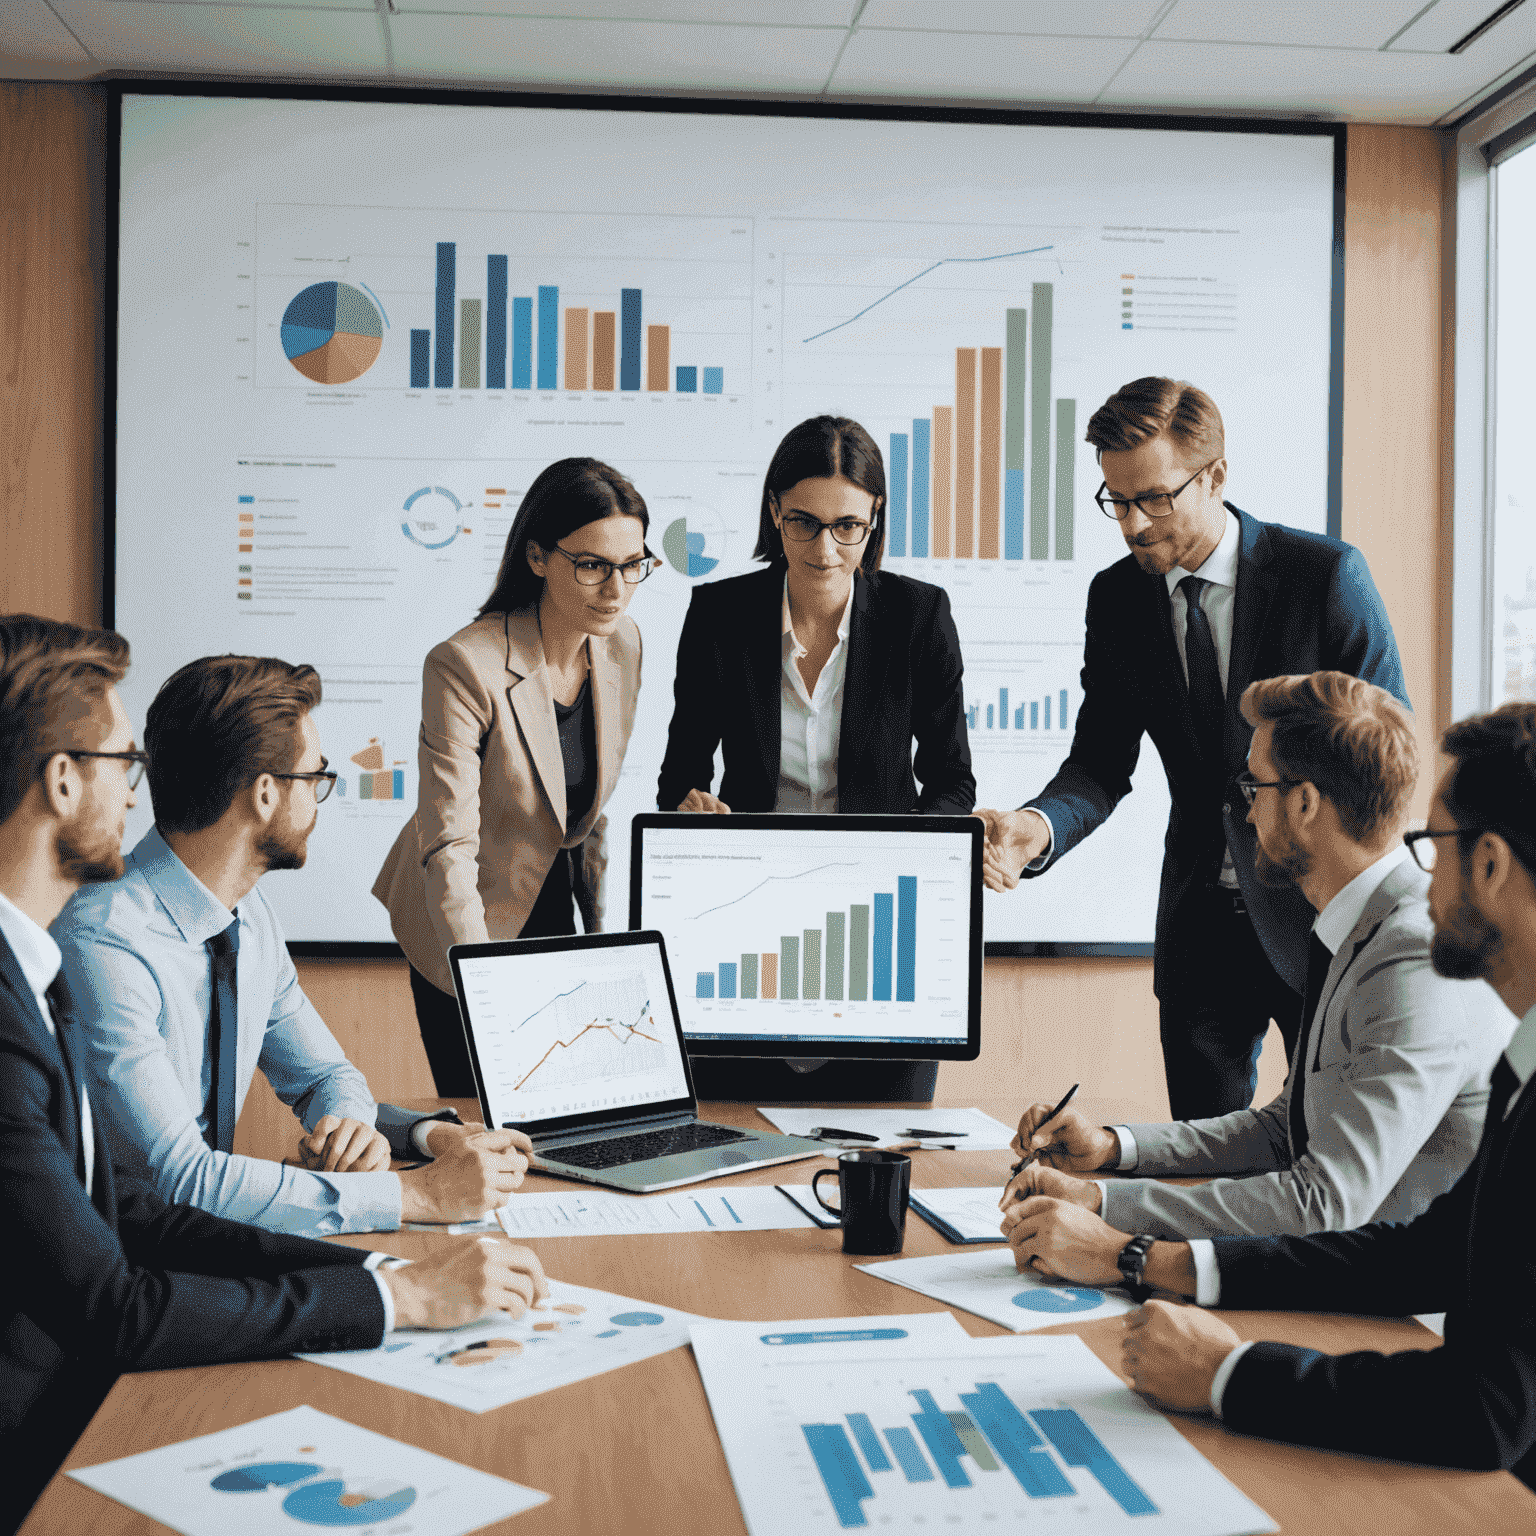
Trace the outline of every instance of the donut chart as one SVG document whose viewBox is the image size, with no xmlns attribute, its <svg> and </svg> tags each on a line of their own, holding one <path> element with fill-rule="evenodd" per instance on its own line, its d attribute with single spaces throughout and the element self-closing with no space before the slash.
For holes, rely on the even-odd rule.
<svg viewBox="0 0 1536 1536">
<path fill-rule="evenodd" d="M 329 281 L 307 286 L 290 301 L 283 315 L 279 334 L 285 354 L 294 368 L 307 379 L 320 384 L 343 384 L 358 378 L 372 366 L 381 351 L 384 323 L 381 313 L 371 298 L 359 289 L 343 282 Z"/>
<path fill-rule="evenodd" d="M 1023 1291 L 1012 1297 L 1012 1305 L 1025 1310 L 1046 1313 L 1065 1313 L 1089 1310 L 1099 1307 L 1105 1300 L 1103 1293 L 1097 1289 L 1064 1286 L 1057 1288 Z"/>
<path fill-rule="evenodd" d="M 397 1484 L 364 1487 L 350 1493 L 342 1478 L 323 1478 L 306 1484 L 286 1497 L 282 1506 L 285 1513 L 295 1520 L 322 1527 L 341 1527 L 369 1525 L 391 1519 L 401 1514 L 415 1502 L 417 1492 L 414 1488 Z"/>
</svg>

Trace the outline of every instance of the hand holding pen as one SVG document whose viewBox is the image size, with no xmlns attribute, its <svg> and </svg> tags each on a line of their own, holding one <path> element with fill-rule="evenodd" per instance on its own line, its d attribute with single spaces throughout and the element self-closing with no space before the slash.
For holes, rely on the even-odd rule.
<svg viewBox="0 0 1536 1536">
<path fill-rule="evenodd" d="M 1119 1139 L 1107 1128 L 1068 1108 L 1080 1085 L 1075 1083 L 1055 1106 L 1037 1102 L 1022 1114 L 1012 1148 L 1021 1155 L 1011 1170 L 1000 1205 L 1027 1192 L 1015 1188 L 1021 1174 L 1037 1161 L 1048 1168 L 1082 1174 L 1117 1162 L 1119 1155 Z"/>
</svg>

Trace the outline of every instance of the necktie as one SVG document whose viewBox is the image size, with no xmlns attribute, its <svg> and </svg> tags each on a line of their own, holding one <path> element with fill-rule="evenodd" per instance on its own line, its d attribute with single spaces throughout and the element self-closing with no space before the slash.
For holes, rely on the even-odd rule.
<svg viewBox="0 0 1536 1536">
<path fill-rule="evenodd" d="M 1309 943 L 1309 959 L 1299 1037 L 1291 1072 L 1292 1078 L 1288 1107 L 1289 1129 L 1293 1161 L 1302 1157 L 1308 1143 L 1308 1133 L 1304 1113 L 1304 1095 L 1311 1035 L 1333 955 L 1314 932 Z"/>
<path fill-rule="evenodd" d="M 226 929 L 205 942 L 212 960 L 212 989 L 208 1040 L 212 1063 L 209 1094 L 205 1108 L 206 1122 L 205 1139 L 211 1148 L 226 1153 L 232 1151 L 235 1125 L 235 1088 L 238 1016 L 237 1007 L 238 915 Z"/>
<path fill-rule="evenodd" d="M 71 999 L 61 971 L 46 990 L 45 995 L 55 1030 L 55 1038 L 65 1069 L 66 1077 L 77 1115 L 77 1175 L 83 1184 L 87 1183 L 86 1175 L 83 1118 L 80 1095 L 80 1087 L 75 1077 L 75 1067 L 66 1037 L 66 1022 L 70 1014 Z"/>
<path fill-rule="evenodd" d="M 1201 604 L 1201 595 L 1210 582 L 1193 575 L 1186 575 L 1178 584 L 1186 599 L 1185 656 L 1190 707 L 1202 756 L 1213 772 L 1221 772 L 1225 702 L 1216 648 L 1209 621 Z"/>
</svg>

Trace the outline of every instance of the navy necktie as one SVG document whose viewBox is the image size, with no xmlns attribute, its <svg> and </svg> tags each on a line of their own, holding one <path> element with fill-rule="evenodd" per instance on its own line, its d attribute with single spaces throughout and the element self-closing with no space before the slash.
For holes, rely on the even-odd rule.
<svg viewBox="0 0 1536 1536">
<path fill-rule="evenodd" d="M 1288 1108 L 1288 1120 L 1293 1161 L 1300 1158 L 1308 1146 L 1308 1133 L 1304 1112 L 1304 1097 L 1308 1057 L 1311 1050 L 1311 1037 L 1333 955 L 1315 933 L 1310 938 L 1308 967 L 1299 1037 L 1291 1072 L 1292 1076 Z"/>
<path fill-rule="evenodd" d="M 1225 700 L 1216 648 L 1209 621 L 1201 604 L 1201 595 L 1210 582 L 1193 575 L 1185 575 L 1178 584 L 1186 599 L 1185 657 L 1189 702 L 1202 757 L 1212 772 L 1220 774 L 1223 760 L 1223 731 Z"/>
<path fill-rule="evenodd" d="M 211 1148 L 225 1153 L 232 1152 L 235 1126 L 235 1092 L 238 1018 L 237 1003 L 237 972 L 239 937 L 239 920 L 237 915 L 227 929 L 205 941 L 212 963 L 212 985 L 208 1044 L 212 1065 L 209 1094 L 205 1109 L 206 1122 L 205 1139 Z"/>
<path fill-rule="evenodd" d="M 55 1040 L 65 1067 L 66 1079 L 73 1102 L 77 1125 L 76 1143 L 77 1165 L 77 1177 L 85 1185 L 85 1171 L 82 1103 L 80 1086 L 76 1079 L 76 1070 L 66 1036 L 66 1022 L 71 1012 L 71 999 L 61 970 L 45 991 L 45 997 L 55 1029 Z"/>
</svg>

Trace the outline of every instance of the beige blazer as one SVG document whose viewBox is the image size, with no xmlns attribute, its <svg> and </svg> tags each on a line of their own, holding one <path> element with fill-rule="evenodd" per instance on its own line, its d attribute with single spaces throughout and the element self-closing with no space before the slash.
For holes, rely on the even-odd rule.
<svg viewBox="0 0 1536 1536">
<path fill-rule="evenodd" d="M 371 891 L 389 910 L 392 931 L 411 964 L 445 993 L 454 990 L 445 952 L 451 944 L 515 938 L 522 929 L 559 849 L 587 844 L 577 901 L 588 928 L 600 926 L 602 911 L 604 806 L 617 784 L 634 720 L 641 670 L 641 636 L 635 621 L 625 616 L 612 636 L 588 640 L 599 780 L 593 807 L 567 830 L 564 771 L 553 699 L 535 611 L 483 616 L 434 648 L 424 662 L 418 808 L 390 851 Z"/>
</svg>

